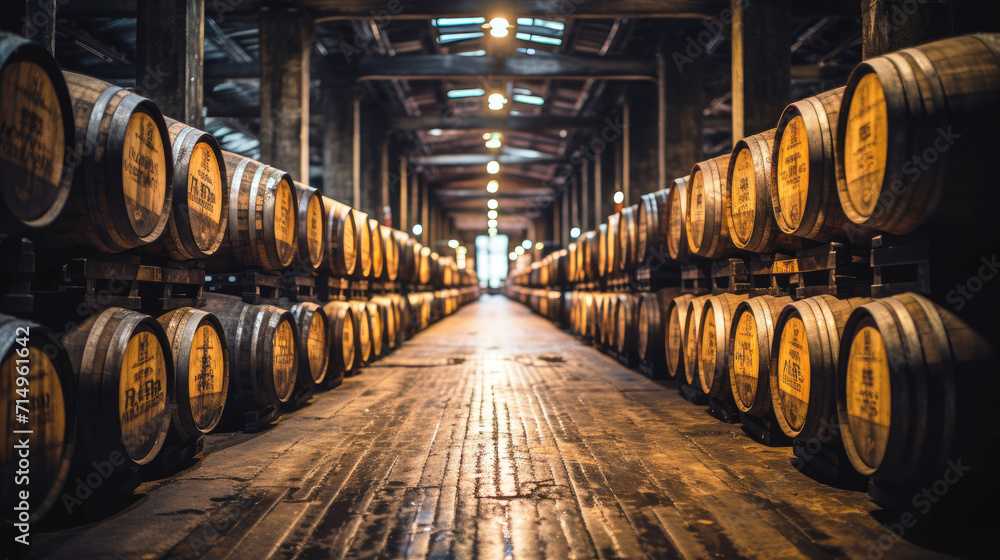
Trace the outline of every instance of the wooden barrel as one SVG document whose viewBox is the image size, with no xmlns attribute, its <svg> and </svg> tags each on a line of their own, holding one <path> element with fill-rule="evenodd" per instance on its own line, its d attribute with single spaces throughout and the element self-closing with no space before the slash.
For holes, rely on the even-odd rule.
<svg viewBox="0 0 1000 560">
<path fill-rule="evenodd" d="M 686 319 L 684 323 L 684 333 L 682 350 L 684 354 L 684 369 L 685 379 L 689 385 L 700 387 L 700 380 L 698 370 L 700 363 L 699 355 L 702 323 L 702 315 L 705 304 L 711 296 L 707 294 L 692 299 L 688 302 Z"/>
<path fill-rule="evenodd" d="M 318 190 L 298 182 L 294 182 L 295 187 L 297 226 L 297 250 L 295 254 L 295 262 L 306 272 L 318 271 L 328 259 L 327 253 L 331 244 L 328 238 L 326 211 L 322 196 Z"/>
<path fill-rule="evenodd" d="M 355 270 L 355 276 L 361 278 L 367 278 L 371 277 L 373 264 L 372 257 L 372 251 L 373 247 L 368 215 L 355 209 L 353 215 L 355 222 L 355 230 L 357 234 L 358 249 L 357 250 L 358 260 Z"/>
<path fill-rule="evenodd" d="M 618 294 L 616 298 L 615 313 L 615 340 L 614 345 L 619 353 L 631 353 L 635 351 L 635 344 L 637 337 L 636 297 L 630 294 Z"/>
<path fill-rule="evenodd" d="M 684 360 L 683 343 L 688 313 L 688 304 L 697 296 L 690 294 L 684 294 L 671 299 L 666 309 L 664 317 L 666 321 L 664 328 L 664 344 L 666 364 L 668 373 L 672 379 L 684 373 Z"/>
<path fill-rule="evenodd" d="M 727 196 L 730 202 L 727 214 L 727 223 L 733 243 L 738 248 L 754 252 L 772 252 L 776 249 L 793 250 L 801 247 L 801 240 L 780 231 L 776 224 L 771 196 L 772 154 L 775 135 L 775 128 L 761 133 L 750 136 L 737 142 L 730 159 L 727 183 Z"/>
<path fill-rule="evenodd" d="M 374 296 L 371 301 L 377 305 L 379 309 L 383 327 L 383 345 L 390 350 L 396 348 L 399 341 L 399 335 L 401 327 L 401 312 L 393 293 L 388 295 Z"/>
<path fill-rule="evenodd" d="M 617 261 L 617 270 L 622 272 L 633 269 L 633 261 L 637 236 L 635 215 L 638 211 L 638 205 L 633 205 L 623 209 L 620 215 L 619 226 L 619 241 Z"/>
<path fill-rule="evenodd" d="M 668 253 L 665 246 L 667 237 L 667 229 L 669 222 L 669 217 L 667 211 L 670 188 L 641 195 L 636 217 L 636 239 L 635 250 L 636 264 L 645 264 L 650 267 L 653 263 L 664 262 Z"/>
<path fill-rule="evenodd" d="M 840 349 L 837 379 L 837 405 L 844 443 L 850 461 L 858 471 L 906 488 L 922 486 L 937 479 L 948 470 L 948 461 L 960 459 L 972 468 L 990 469 L 996 463 L 978 464 L 984 453 L 996 453 L 993 421 L 998 384 L 995 375 L 996 354 L 984 338 L 951 312 L 913 292 L 870 302 L 854 310 L 846 324 Z M 994 477 L 988 469 L 987 478 Z"/>
<path fill-rule="evenodd" d="M 328 361 L 328 377 L 333 378 L 343 376 L 350 372 L 354 367 L 356 361 L 355 356 L 357 352 L 356 343 L 356 317 L 352 308 L 347 302 L 334 301 L 325 304 L 323 308 L 328 320 L 328 330 L 330 334 L 330 357 Z"/>
<path fill-rule="evenodd" d="M 372 338 L 372 322 L 367 309 L 365 302 L 357 301 L 348 302 L 351 306 L 355 316 L 356 336 L 355 345 L 358 351 L 356 355 L 357 357 L 356 368 L 359 368 L 362 364 L 367 363 L 374 358 Z"/>
<path fill-rule="evenodd" d="M 229 381 L 229 356 L 226 336 L 221 324 L 215 314 L 189 307 L 182 307 L 160 316 L 157 320 L 164 330 L 169 343 L 174 366 L 173 375 L 173 394 L 170 407 L 172 416 L 171 429 L 179 438 L 186 439 L 210 432 L 216 427 L 221 419 L 225 405 Z"/>
<path fill-rule="evenodd" d="M 606 254 L 607 262 L 605 265 L 605 272 L 606 276 L 614 276 L 619 270 L 619 266 L 618 261 L 621 250 L 621 243 L 620 239 L 621 233 L 621 213 L 612 213 L 607 219 L 608 229 L 607 240 L 607 250 Z"/>
<path fill-rule="evenodd" d="M 156 242 L 143 247 L 144 251 L 164 253 L 173 259 L 182 261 L 202 258 L 214 254 L 220 247 L 225 236 L 229 202 L 227 173 L 219 143 L 213 135 L 165 117 L 173 155 L 172 205 L 166 229 Z"/>
<path fill-rule="evenodd" d="M 384 260 L 384 275 L 386 280 L 390 282 L 396 282 L 399 276 L 400 258 L 400 253 L 397 236 L 392 228 L 385 226 L 379 226 L 382 241 Z"/>
<path fill-rule="evenodd" d="M 585 241 L 584 260 L 584 281 L 592 281 L 598 278 L 599 246 L 599 231 L 592 231 L 584 234 Z"/>
<path fill-rule="evenodd" d="M 69 201 L 60 219 L 52 224 L 53 243 L 65 245 L 87 245 L 105 252 L 120 252 L 156 241 L 167 227 L 173 196 L 173 163 L 167 126 L 157 107 L 152 101 L 108 83 L 76 73 L 63 72 L 72 100 L 76 133 L 76 146 L 68 165 L 80 164 L 75 173 Z"/>
<path fill-rule="evenodd" d="M 607 252 L 608 236 L 608 223 L 603 223 L 598 225 L 597 234 L 597 249 L 598 253 L 597 258 L 597 278 L 603 278 L 607 273 L 607 264 L 608 256 Z"/>
<path fill-rule="evenodd" d="M 0 483 L 3 512 L 0 517 L 4 524 L 33 523 L 43 518 L 57 501 L 69 474 L 77 426 L 77 385 L 71 363 L 64 347 L 50 330 L 38 324 L 6 315 L 0 315 L 0 377 L 6 401 L 0 422 L 2 445 L 0 449 Z M 29 431 L 30 459 L 19 457 L 19 440 L 26 437 L 15 430 Z M 30 499 L 24 518 L 14 509 L 20 501 L 18 497 L 21 491 L 27 491 Z M 26 422 L 16 422 L 15 400 L 27 400 L 23 405 L 28 411 Z M 29 472 L 29 476 L 17 475 L 18 470 Z"/>
<path fill-rule="evenodd" d="M 112 306 L 93 316 L 66 335 L 63 341 L 77 376 L 80 403 L 87 403 L 78 409 L 78 440 L 81 444 L 75 451 L 88 459 L 80 463 L 88 466 L 91 460 L 104 460 L 113 453 L 120 453 L 125 460 L 119 468 L 123 469 L 152 462 L 163 446 L 171 420 L 169 396 L 172 392 L 174 366 L 168 340 L 160 324 L 148 315 Z"/>
<path fill-rule="evenodd" d="M 829 434 L 836 421 L 836 401 L 834 386 L 841 335 L 848 317 L 853 309 L 868 302 L 869 298 L 840 299 L 829 295 L 820 295 L 794 302 L 783 309 L 775 326 L 770 368 L 770 387 L 773 408 L 782 431 L 788 436 L 805 440 Z"/>
<path fill-rule="evenodd" d="M 685 224 L 688 246 L 691 253 L 707 258 L 717 258 L 731 252 L 735 247 L 730 236 L 727 218 L 729 203 L 726 186 L 728 178 L 730 153 L 694 164 L 686 190 L 686 211 Z"/>
<path fill-rule="evenodd" d="M 665 362 L 664 334 L 667 308 L 677 291 L 669 289 L 662 289 L 655 292 L 639 294 L 637 305 L 637 353 L 638 357 L 652 367 L 654 372 L 654 377 L 660 377 L 659 372 L 663 370 Z"/>
<path fill-rule="evenodd" d="M 772 409 L 772 401 L 770 393 L 770 355 L 773 343 L 774 325 L 782 309 L 793 301 L 788 296 L 776 297 L 766 295 L 749 299 L 740 303 L 736 309 L 729 337 L 728 356 L 730 383 L 736 405 L 743 412 L 760 417 L 767 415 Z"/>
<path fill-rule="evenodd" d="M 230 349 L 229 389 L 225 415 L 240 418 L 240 413 L 247 411 L 258 411 L 277 407 L 290 400 L 293 394 L 300 356 L 297 347 L 297 330 L 294 317 L 286 310 L 270 305 L 250 305 L 233 296 L 208 294 L 203 308 L 217 316 L 226 334 Z"/>
<path fill-rule="evenodd" d="M 396 230 L 392 230 L 397 237 L 400 248 L 400 253 L 399 260 L 400 264 L 399 281 L 403 283 L 411 284 L 416 283 L 417 268 L 417 264 L 419 253 L 416 240 L 412 238 L 404 232 Z"/>
<path fill-rule="evenodd" d="M 322 198 L 327 224 L 326 230 L 329 242 L 329 248 L 327 253 L 328 269 L 332 274 L 339 276 L 351 276 L 354 272 L 358 262 L 358 250 L 359 246 L 355 220 L 353 215 L 354 211 L 348 206 L 327 197 Z"/>
<path fill-rule="evenodd" d="M 384 330 L 383 319 L 378 305 L 373 302 L 369 301 L 364 304 L 366 312 L 368 316 L 371 340 L 372 353 L 372 359 L 382 356 L 385 350 L 384 344 Z"/>
<path fill-rule="evenodd" d="M 602 337 L 604 346 L 609 349 L 615 346 L 617 339 L 617 314 L 617 298 L 618 294 L 613 293 L 605 294 L 605 303 L 603 309 L 602 326 Z"/>
<path fill-rule="evenodd" d="M 845 224 L 846 219 L 836 197 L 837 181 L 834 152 L 837 135 L 837 121 L 844 91 L 842 87 L 791 103 L 785 108 L 779 120 L 772 146 L 772 160 L 770 184 L 770 198 L 775 220 L 780 230 L 785 233 L 818 241 L 828 241 L 846 238 Z"/>
<path fill-rule="evenodd" d="M 690 259 L 690 251 L 687 239 L 686 217 L 687 213 L 687 189 L 690 176 L 685 176 L 674 180 L 667 196 L 666 211 L 666 225 L 661 227 L 666 227 L 666 241 L 667 253 L 671 259 L 684 263 Z"/>
<path fill-rule="evenodd" d="M 295 187 L 289 174 L 270 166 L 237 154 L 223 151 L 223 157 L 230 182 L 228 191 L 229 201 L 226 235 L 218 251 L 204 261 L 208 270 L 232 272 L 252 268 L 268 270 L 285 268 L 293 262 L 297 249 L 298 226 Z"/>
<path fill-rule="evenodd" d="M 68 150 L 75 142 L 74 112 L 64 78 L 56 62 L 44 47 L 14 34 L 0 32 L 0 120 L 0 190 L 0 230 L 9 232 L 48 226 L 60 215 L 69 197 L 75 168 L 67 158 Z"/>
<path fill-rule="evenodd" d="M 297 327 L 297 354 L 305 359 L 298 360 L 298 384 L 304 387 L 318 388 L 325 380 L 328 370 L 331 339 L 331 332 L 328 327 L 329 319 L 322 305 L 311 302 L 301 302 L 291 305 L 290 310 Z"/>
<path fill-rule="evenodd" d="M 431 248 L 420 246 L 420 258 L 418 266 L 418 280 L 421 285 L 427 285 L 431 283 L 432 261 L 431 257 L 432 253 Z"/>
<path fill-rule="evenodd" d="M 837 125 L 836 150 L 839 198 L 844 211 L 852 222 L 895 234 L 907 234 L 925 222 L 942 205 L 953 223 L 959 224 L 970 217 L 969 200 L 996 200 L 995 185 L 982 179 L 994 173 L 996 123 L 1000 120 L 1000 34 L 953 37 L 869 59 L 855 68 L 846 86 Z M 994 215 L 992 203 L 975 215 L 989 219 Z M 947 188 L 952 196 L 944 196 Z"/>
<path fill-rule="evenodd" d="M 731 329 L 735 312 L 738 305 L 747 299 L 747 294 L 737 294 L 725 293 L 709 297 L 704 304 L 700 321 L 700 339 L 698 351 L 699 360 L 698 373 L 702 390 L 708 395 L 725 400 L 732 400 L 732 392 L 728 367 L 728 360 Z"/>
<path fill-rule="evenodd" d="M 385 257 L 382 237 L 379 224 L 377 220 L 369 218 L 367 222 L 371 243 L 371 257 L 372 265 L 371 278 L 376 279 L 382 279 L 385 268 Z"/>
</svg>

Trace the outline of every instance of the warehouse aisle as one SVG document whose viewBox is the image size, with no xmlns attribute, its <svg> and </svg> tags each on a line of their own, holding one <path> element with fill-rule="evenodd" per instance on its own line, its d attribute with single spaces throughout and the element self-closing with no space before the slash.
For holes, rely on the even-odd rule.
<svg viewBox="0 0 1000 560">
<path fill-rule="evenodd" d="M 407 342 L 402 348 L 262 434 L 216 434 L 209 437 L 206 459 L 168 480 L 145 484 L 146 496 L 124 512 L 85 527 L 37 536 L 37 556 L 46 558 L 861 558 L 884 552 L 878 538 L 890 534 L 868 513 L 873 507 L 864 493 L 843 491 L 814 482 L 791 467 L 789 450 L 764 448 L 684 401 L 673 390 L 626 369 L 504 297 L 486 296 Z M 928 553 L 906 542 L 882 538 L 894 558 Z"/>
</svg>

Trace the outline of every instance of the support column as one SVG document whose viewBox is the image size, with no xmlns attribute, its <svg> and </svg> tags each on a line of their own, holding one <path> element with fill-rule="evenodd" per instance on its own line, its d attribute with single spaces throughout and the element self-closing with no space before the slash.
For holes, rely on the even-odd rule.
<svg viewBox="0 0 1000 560">
<path fill-rule="evenodd" d="M 590 212 L 590 202 L 592 195 L 590 183 L 590 161 L 585 159 L 581 163 L 579 172 L 580 180 L 580 186 L 579 191 L 581 195 L 580 214 L 580 225 L 581 231 L 588 231 L 593 228 L 593 218 Z"/>
<path fill-rule="evenodd" d="M 561 203 L 561 217 L 560 221 L 561 227 L 558 237 L 563 248 L 567 247 L 570 240 L 569 231 L 572 226 L 570 218 L 570 198 L 572 195 L 572 189 L 576 186 L 571 182 L 569 186 L 563 193 Z"/>
<path fill-rule="evenodd" d="M 658 105 L 663 108 L 660 118 L 660 158 L 664 171 L 660 177 L 660 189 L 668 187 L 673 180 L 688 175 L 693 165 L 704 159 L 703 150 L 704 140 L 702 112 L 705 106 L 703 90 L 703 57 L 692 58 L 668 56 L 668 53 L 683 53 L 686 45 L 679 40 L 664 42 L 658 61 Z"/>
<path fill-rule="evenodd" d="M 267 163 L 292 174 L 293 179 L 305 182 L 309 180 L 308 165 L 309 145 L 308 140 L 309 108 L 309 63 L 310 57 L 311 21 L 299 10 L 263 9 L 260 16 L 261 106 L 261 158 Z M 143 2 L 151 5 L 157 2 Z"/>
<path fill-rule="evenodd" d="M 399 207 L 397 211 L 398 215 L 396 219 L 398 223 L 398 229 L 408 232 L 410 227 L 409 212 L 409 198 L 410 180 L 408 174 L 407 156 L 405 153 L 400 155 L 399 160 Z"/>
<path fill-rule="evenodd" d="M 603 186 L 603 154 L 597 153 L 593 161 L 593 199 L 594 201 L 593 218 L 594 229 L 601 223 L 604 209 L 605 208 Z"/>
<path fill-rule="evenodd" d="M 0 29 L 23 36 L 28 39 L 42 44 L 51 54 L 55 55 L 55 29 L 58 0 L 7 0 L 0 10 Z"/>
<path fill-rule="evenodd" d="M 429 188 L 425 180 L 421 180 L 419 185 L 421 196 L 421 222 L 423 230 L 420 237 L 421 241 L 425 246 L 429 244 L 429 231 L 430 227 L 429 218 L 430 214 L 429 213 Z"/>
<path fill-rule="evenodd" d="M 747 2 L 743 0 L 732 0 L 732 87 L 733 143 L 749 135 L 756 134 L 775 127 L 779 116 L 789 101 L 790 91 L 790 61 L 789 0 L 775 0 L 767 2 Z"/>
<path fill-rule="evenodd" d="M 629 85 L 627 106 L 629 111 L 628 132 L 626 137 L 627 175 L 626 206 L 638 203 L 641 195 L 659 189 L 659 168 L 662 151 L 659 147 L 659 116 L 651 113 L 659 108 L 659 90 L 656 84 L 634 83 Z"/>
<path fill-rule="evenodd" d="M 353 172 L 354 148 L 354 117 L 353 110 L 356 93 L 352 85 L 324 80 L 321 92 L 321 110 L 323 124 L 323 179 L 322 188 L 323 194 L 342 203 L 357 207 L 354 197 L 354 176 Z"/>
<path fill-rule="evenodd" d="M 204 120 L 202 111 L 204 94 L 203 79 L 204 39 L 204 0 L 158 0 L 138 3 L 137 26 L 136 92 L 154 101 L 164 115 L 198 128 L 204 128 Z"/>
<path fill-rule="evenodd" d="M 887 53 L 952 35 L 953 29 L 952 2 L 904 2 L 888 0 L 862 0 L 862 58 L 867 59 Z"/>
</svg>

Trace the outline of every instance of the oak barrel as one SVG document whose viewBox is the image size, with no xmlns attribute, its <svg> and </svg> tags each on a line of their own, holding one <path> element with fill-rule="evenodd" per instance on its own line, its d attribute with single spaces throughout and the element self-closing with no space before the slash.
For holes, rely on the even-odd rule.
<svg viewBox="0 0 1000 560">
<path fill-rule="evenodd" d="M 66 335 L 63 341 L 77 376 L 80 403 L 87 403 L 79 408 L 77 433 L 79 445 L 75 451 L 81 464 L 88 466 L 91 460 L 105 460 L 113 453 L 119 453 L 126 460 L 118 467 L 122 469 L 151 462 L 163 447 L 171 421 L 169 394 L 173 393 L 174 365 L 169 343 L 161 325 L 149 315 L 112 306 L 92 316 Z"/>
<path fill-rule="evenodd" d="M 636 216 L 636 226 L 635 261 L 637 265 L 651 266 L 655 263 L 663 263 L 667 254 L 665 246 L 667 235 L 667 226 L 669 222 L 667 211 L 670 188 L 641 195 Z"/>
<path fill-rule="evenodd" d="M 216 315 L 223 327 L 229 346 L 229 388 L 225 416 L 233 415 L 236 419 L 241 412 L 275 409 L 282 403 L 289 401 L 293 395 L 300 356 L 296 345 L 297 331 L 294 317 L 286 310 L 270 305 L 254 305 L 243 303 L 238 297 L 208 293 L 203 309 Z"/>
<path fill-rule="evenodd" d="M 202 258 L 213 254 L 221 245 L 225 236 L 229 202 L 227 173 L 219 143 L 213 135 L 169 118 L 165 117 L 173 155 L 172 198 L 172 207 L 166 229 L 156 242 L 142 248 L 147 251 L 164 253 L 173 259 L 182 261 Z"/>
<path fill-rule="evenodd" d="M 987 469 L 984 478 L 994 484 L 993 462 L 980 463 L 984 453 L 996 453 L 996 438 L 993 428 L 998 385 L 995 374 L 996 354 L 984 337 L 950 311 L 915 293 L 905 293 L 869 303 L 854 310 L 846 324 L 840 349 L 837 379 L 837 404 L 845 448 L 852 464 L 861 474 L 873 476 L 905 488 L 919 487 L 938 479 L 948 470 L 948 462 L 954 460 L 970 465 L 971 471 Z"/>
<path fill-rule="evenodd" d="M 684 372 L 684 360 L 683 343 L 687 318 L 688 303 L 697 296 L 690 294 L 684 294 L 671 299 L 666 309 L 664 317 L 666 321 L 664 327 L 664 343 L 665 357 L 668 373 L 671 378 L 677 377 Z"/>
<path fill-rule="evenodd" d="M 687 213 L 687 189 L 690 176 L 686 176 L 674 180 L 667 196 L 666 211 L 666 225 L 661 227 L 666 227 L 666 241 L 667 253 L 671 259 L 681 262 L 686 262 L 690 257 L 690 250 L 687 239 L 686 217 Z"/>
<path fill-rule="evenodd" d="M 618 271 L 632 270 L 637 235 L 635 216 L 638 210 L 637 204 L 623 208 L 620 214 L 619 225 L 619 241 L 617 261 L 616 267 Z"/>
<path fill-rule="evenodd" d="M 57 63 L 43 46 L 13 34 L 0 31 L 0 178 L 0 229 L 7 232 L 48 226 L 59 216 L 69 198 L 75 167 L 67 156 L 75 142 L 74 112 L 66 83 Z"/>
<path fill-rule="evenodd" d="M 871 300 L 863 297 L 843 299 L 828 295 L 820 295 L 791 303 L 783 309 L 775 325 L 770 362 L 770 387 L 773 409 L 782 430 L 786 435 L 803 440 L 825 437 L 836 430 L 836 397 L 834 393 L 841 333 L 852 310 Z"/>
<path fill-rule="evenodd" d="M 631 353 L 635 351 L 635 344 L 637 336 L 636 297 L 630 294 L 618 294 L 615 300 L 615 315 L 614 319 L 616 324 L 614 346 L 619 353 Z"/>
<path fill-rule="evenodd" d="M 297 248 L 298 225 L 295 187 L 289 174 L 244 156 L 224 151 L 223 156 L 230 183 L 227 192 L 229 199 L 226 233 L 222 245 L 215 253 L 204 260 L 208 270 L 232 272 L 252 268 L 271 270 L 285 268 L 293 262 Z"/>
<path fill-rule="evenodd" d="M 652 368 L 657 377 L 665 366 L 664 333 L 667 309 L 676 291 L 668 289 L 662 289 L 655 292 L 637 294 L 637 336 L 636 349 L 638 358 L 644 361 Z"/>
<path fill-rule="evenodd" d="M 725 293 L 709 297 L 704 304 L 701 316 L 698 353 L 699 359 L 698 374 L 702 390 L 710 396 L 725 400 L 732 400 L 732 392 L 728 368 L 728 362 L 731 326 L 737 306 L 748 298 L 747 294 L 737 294 Z"/>
<path fill-rule="evenodd" d="M 738 248 L 753 252 L 771 252 L 777 249 L 796 249 L 801 247 L 801 240 L 782 232 L 776 225 L 771 195 L 772 151 L 775 135 L 775 128 L 761 133 L 750 136 L 737 142 L 729 162 L 727 185 L 728 198 L 730 202 L 727 214 L 727 223 L 734 245 Z"/>
<path fill-rule="evenodd" d="M 355 316 L 356 335 L 355 346 L 357 350 L 356 355 L 357 360 L 355 366 L 356 369 L 374 358 L 372 338 L 372 321 L 366 306 L 365 302 L 357 301 L 349 301 Z"/>
<path fill-rule="evenodd" d="M 726 154 L 695 164 L 692 169 L 686 189 L 686 205 L 685 226 L 689 251 L 694 254 L 708 258 L 717 258 L 731 252 L 735 247 L 730 237 L 727 219 L 729 203 L 726 185 L 728 179 L 729 163 L 731 154 Z"/>
<path fill-rule="evenodd" d="M 836 156 L 839 198 L 844 211 L 852 222 L 895 234 L 906 234 L 917 228 L 942 207 L 953 226 L 971 222 L 975 227 L 994 218 L 997 197 L 995 183 L 983 179 L 994 174 L 996 123 L 1000 121 L 1000 34 L 986 34 L 950 38 L 868 59 L 855 68 L 846 86 L 837 125 Z M 968 207 L 973 199 L 979 207 Z"/>
<path fill-rule="evenodd" d="M 374 359 L 383 355 L 385 350 L 384 345 L 384 322 L 378 305 L 373 302 L 369 301 L 363 303 L 369 322 L 369 329 L 371 340 L 371 358 Z"/>
<path fill-rule="evenodd" d="M 50 231 L 53 242 L 67 246 L 87 245 L 112 254 L 156 241 L 167 227 L 173 196 L 173 162 L 167 126 L 157 106 L 151 101 L 124 89 L 90 77 L 70 72 L 63 72 L 72 99 L 76 132 L 76 148 L 69 156 L 68 165 L 79 165 L 75 173 L 70 198 L 59 220 L 53 223 Z"/>
<path fill-rule="evenodd" d="M 320 193 L 317 189 L 298 182 L 294 182 L 296 199 L 297 233 L 297 250 L 295 254 L 295 261 L 305 272 L 313 272 L 319 270 L 328 258 L 327 254 L 331 245 L 327 228 L 326 209 Z"/>
<path fill-rule="evenodd" d="M 702 313 L 706 302 L 711 296 L 707 294 L 695 297 L 688 302 L 684 326 L 684 334 L 682 340 L 682 351 L 684 355 L 683 365 L 686 383 L 700 388 L 698 369 L 700 363 L 699 354 Z"/>
<path fill-rule="evenodd" d="M 372 274 L 373 261 L 372 260 L 372 250 L 373 246 L 372 241 L 368 215 L 355 209 L 352 214 L 355 221 L 355 228 L 358 246 L 357 250 L 358 260 L 355 269 L 355 276 L 359 278 L 369 278 Z"/>
<path fill-rule="evenodd" d="M 847 221 L 836 194 L 839 177 L 835 164 L 835 152 L 838 135 L 837 124 L 844 91 L 842 87 L 791 103 L 785 108 L 780 117 L 773 142 L 770 193 L 775 220 L 781 231 L 796 236 L 822 242 L 853 237 L 844 228 Z"/>
<path fill-rule="evenodd" d="M 770 393 L 770 357 L 774 333 L 774 326 L 783 308 L 792 302 L 792 298 L 785 296 L 778 297 L 765 295 L 748 299 L 737 306 L 732 324 L 728 349 L 728 360 L 730 383 L 735 402 L 740 411 L 763 418 L 772 409 L 772 401 Z"/>
<path fill-rule="evenodd" d="M 221 324 L 215 314 L 189 307 L 182 307 L 160 316 L 157 320 L 164 330 L 169 343 L 174 366 L 173 379 L 173 391 L 170 407 L 172 417 L 171 428 L 178 437 L 186 439 L 212 431 L 221 420 L 225 405 L 229 381 L 229 356 L 226 336 Z"/>
<path fill-rule="evenodd" d="M 371 260 L 372 264 L 371 279 L 382 279 L 385 267 L 383 240 L 381 235 L 379 223 L 375 219 L 369 218 L 367 224 L 371 241 Z"/>
<path fill-rule="evenodd" d="M 400 251 L 396 231 L 387 226 L 379 226 L 382 241 L 384 260 L 384 276 L 386 281 L 394 282 L 399 278 L 400 256 Z"/>
<path fill-rule="evenodd" d="M 328 269 L 330 273 L 339 276 L 351 276 L 354 272 L 358 262 L 358 250 L 359 246 L 353 209 L 346 205 L 324 196 L 322 200 L 326 219 L 326 230 L 329 242 L 329 248 L 327 252 Z"/>
<path fill-rule="evenodd" d="M 322 305 L 311 302 L 299 302 L 292 305 L 289 310 L 294 318 L 297 329 L 297 352 L 301 358 L 298 365 L 298 382 L 305 387 L 317 388 L 324 382 L 328 369 L 331 339 L 331 332 L 328 327 L 329 319 Z"/>
<path fill-rule="evenodd" d="M 325 303 L 323 308 L 329 322 L 328 327 L 331 336 L 330 355 L 328 362 L 328 377 L 333 378 L 346 375 L 355 367 L 356 343 L 356 323 L 354 311 L 348 303 L 339 301 Z"/>
<path fill-rule="evenodd" d="M 73 455 L 77 421 L 77 385 L 72 365 L 64 347 L 50 330 L 35 323 L 6 315 L 0 315 L 0 382 L 3 386 L 2 416 L 0 423 L 2 430 L 2 446 L 0 450 L 0 483 L 3 512 L 0 518 L 3 524 L 33 523 L 43 518 L 59 497 L 68 476 Z M 14 509 L 20 502 L 17 497 L 21 491 L 27 491 L 30 498 L 28 508 L 23 515 Z M 20 439 L 29 437 L 30 458 L 19 457 Z M 26 400 L 21 409 L 17 408 L 17 400 Z M 27 416 L 25 423 L 17 416 L 23 413 Z M 31 431 L 27 435 L 14 432 L 19 430 Z"/>
</svg>

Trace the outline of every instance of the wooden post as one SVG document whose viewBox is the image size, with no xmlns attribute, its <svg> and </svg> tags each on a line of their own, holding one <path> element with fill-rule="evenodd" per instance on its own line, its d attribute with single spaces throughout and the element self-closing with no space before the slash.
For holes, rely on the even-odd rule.
<svg viewBox="0 0 1000 560">
<path fill-rule="evenodd" d="M 886 0 L 862 0 L 862 58 L 866 59 L 951 35 L 953 27 L 952 2 L 937 2 Z"/>
<path fill-rule="evenodd" d="M 380 223 L 386 224 L 386 216 L 385 207 L 391 207 L 390 188 L 390 172 L 389 168 L 390 162 L 390 144 L 388 136 L 384 136 L 381 146 L 381 164 L 380 168 L 381 174 L 381 194 L 379 203 L 377 209 Z"/>
<path fill-rule="evenodd" d="M 202 111 L 204 92 L 203 82 L 204 36 L 204 0 L 161 0 L 149 2 L 139 2 L 137 14 L 136 92 L 154 101 L 163 114 L 198 128 L 204 128 L 204 120 Z"/>
<path fill-rule="evenodd" d="M 603 183 L 602 154 L 597 153 L 593 161 L 593 192 L 594 208 L 593 213 L 594 227 L 601 223 L 603 214 L 604 201 Z"/>
<path fill-rule="evenodd" d="M 321 93 L 321 112 L 324 125 L 323 132 L 323 177 L 322 188 L 324 195 L 346 204 L 357 207 L 354 197 L 353 149 L 354 133 L 354 107 L 355 89 L 348 84 L 323 81 Z"/>
<path fill-rule="evenodd" d="M 0 29 L 23 36 L 28 39 L 42 44 L 51 54 L 55 55 L 55 29 L 58 4 L 57 0 L 6 0 L 0 8 Z"/>
<path fill-rule="evenodd" d="M 422 227 L 421 242 L 427 246 L 430 238 L 429 233 L 430 226 L 429 219 L 429 187 L 426 182 L 426 180 L 422 180 L 418 184 L 421 195 L 421 221 Z"/>
<path fill-rule="evenodd" d="M 589 160 L 584 159 L 579 170 L 580 184 L 579 193 L 581 194 L 580 215 L 580 227 L 582 231 L 589 231 L 593 226 L 593 218 L 590 213 L 590 201 L 592 194 L 590 187 L 590 164 Z"/>
<path fill-rule="evenodd" d="M 627 94 L 629 115 L 627 140 L 627 180 L 625 184 L 626 206 L 637 203 L 641 195 L 656 190 L 660 184 L 659 173 L 661 155 L 660 142 L 659 116 L 651 113 L 659 110 L 659 89 L 656 84 L 635 83 L 629 85 Z"/>
<path fill-rule="evenodd" d="M 658 62 L 659 82 L 658 103 L 663 109 L 661 121 L 660 148 L 665 172 L 660 177 L 659 188 L 666 188 L 675 179 L 687 175 L 694 164 L 703 160 L 703 131 L 702 112 L 705 106 L 703 91 L 703 56 L 693 58 L 682 56 L 687 45 L 680 40 L 664 42 Z"/>
<path fill-rule="evenodd" d="M 261 158 L 267 163 L 290 173 L 294 179 L 308 182 L 309 75 L 310 44 L 312 31 L 310 20 L 299 10 L 264 9 L 260 13 L 261 109 L 261 128 L 260 132 Z"/>
<path fill-rule="evenodd" d="M 410 180 L 408 176 L 407 154 L 402 153 L 399 158 L 399 204 L 397 222 L 397 228 L 403 231 L 409 231 L 409 198 Z"/>
<path fill-rule="evenodd" d="M 361 154 L 362 147 L 361 126 L 361 104 L 360 94 L 356 94 L 352 101 L 352 138 L 353 142 L 351 168 L 352 172 L 352 184 L 353 192 L 352 194 L 353 206 L 360 209 L 362 205 L 361 190 L 362 173 L 361 169 L 362 165 Z"/>
<path fill-rule="evenodd" d="M 572 188 L 576 185 L 570 181 L 567 189 L 563 191 L 561 203 L 561 217 L 560 222 L 562 227 L 559 233 L 560 243 L 562 247 L 567 247 L 570 239 L 569 231 L 572 226 L 572 222 L 570 218 L 570 198 L 572 195 Z"/>
<path fill-rule="evenodd" d="M 790 91 L 790 73 L 789 0 L 774 0 L 767 2 L 750 2 L 746 0 L 732 0 L 732 86 L 733 144 L 747 136 L 774 128 L 781 113 L 789 101 Z"/>
</svg>

